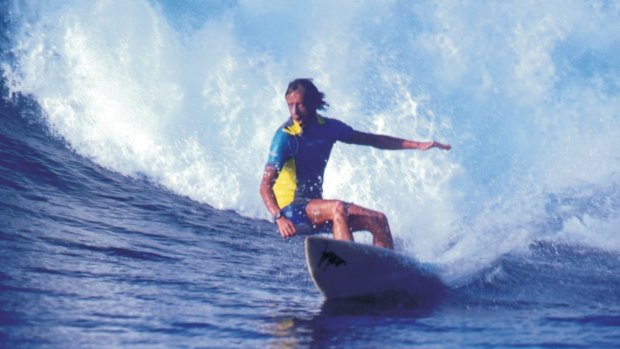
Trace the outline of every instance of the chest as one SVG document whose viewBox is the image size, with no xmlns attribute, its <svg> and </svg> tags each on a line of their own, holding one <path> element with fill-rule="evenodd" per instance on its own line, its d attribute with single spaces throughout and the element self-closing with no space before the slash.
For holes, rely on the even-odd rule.
<svg viewBox="0 0 620 349">
<path fill-rule="evenodd" d="M 295 136 L 292 142 L 292 154 L 298 163 L 311 163 L 309 164 L 325 163 L 329 157 L 334 144 L 335 144 L 335 139 L 328 134 L 319 134 L 320 128 L 317 130 L 312 130 L 316 132 L 305 132 L 301 135 Z"/>
</svg>

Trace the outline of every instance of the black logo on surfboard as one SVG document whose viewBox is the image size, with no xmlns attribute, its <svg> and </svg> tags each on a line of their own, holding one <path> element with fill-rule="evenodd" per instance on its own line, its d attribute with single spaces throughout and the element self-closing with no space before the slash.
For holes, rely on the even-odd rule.
<svg viewBox="0 0 620 349">
<path fill-rule="evenodd" d="M 325 243 L 325 250 L 321 253 L 321 257 L 318 264 L 318 265 L 320 269 L 323 265 L 323 270 L 326 270 L 330 265 L 334 265 L 337 269 L 340 265 L 345 265 L 347 264 L 345 260 L 340 257 L 335 253 L 331 251 L 327 251 L 328 245 L 329 244 Z"/>
</svg>

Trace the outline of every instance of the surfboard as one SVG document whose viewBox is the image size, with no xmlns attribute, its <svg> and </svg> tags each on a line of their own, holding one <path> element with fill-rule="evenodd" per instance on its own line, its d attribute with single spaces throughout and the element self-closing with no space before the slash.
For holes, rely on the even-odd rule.
<svg viewBox="0 0 620 349">
<path fill-rule="evenodd" d="M 325 237 L 313 236 L 306 238 L 305 243 L 306 261 L 309 272 L 315 285 L 328 300 L 334 299 L 359 298 L 372 296 L 377 297 L 382 297 L 386 295 L 405 295 L 421 302 L 437 301 L 444 294 L 445 286 L 440 279 L 433 271 L 431 267 L 418 262 L 411 258 L 399 254 L 391 250 L 372 246 L 367 244 L 336 240 Z"/>
</svg>

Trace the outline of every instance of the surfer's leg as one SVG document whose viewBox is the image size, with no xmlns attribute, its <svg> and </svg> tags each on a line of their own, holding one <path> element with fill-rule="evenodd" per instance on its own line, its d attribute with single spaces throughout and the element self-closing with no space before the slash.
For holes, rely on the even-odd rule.
<svg viewBox="0 0 620 349">
<path fill-rule="evenodd" d="M 369 231 L 373 236 L 373 245 L 386 248 L 392 249 L 394 248 L 392 236 L 387 218 L 382 212 L 375 211 L 353 204 L 349 204 L 347 209 L 348 213 L 348 220 L 351 231 L 358 231 L 362 230 Z"/>
<path fill-rule="evenodd" d="M 347 204 L 338 200 L 330 200 L 314 199 L 309 201 L 306 207 L 306 211 L 309 219 L 313 225 L 320 226 L 328 222 L 332 222 L 334 238 L 340 240 L 344 240 L 353 241 L 353 236 L 348 224 L 347 211 Z"/>
</svg>

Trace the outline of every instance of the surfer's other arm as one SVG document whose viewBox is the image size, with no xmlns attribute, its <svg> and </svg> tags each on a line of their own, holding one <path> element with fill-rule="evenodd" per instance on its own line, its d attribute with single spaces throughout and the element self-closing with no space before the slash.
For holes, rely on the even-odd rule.
<svg viewBox="0 0 620 349">
<path fill-rule="evenodd" d="M 365 145 L 372 146 L 376 148 L 389 150 L 412 149 L 427 150 L 433 148 L 437 148 L 450 151 L 451 147 L 449 144 L 445 144 L 435 141 L 431 141 L 423 142 L 405 139 L 384 135 L 368 133 L 358 131 L 354 131 L 352 135 L 348 138 L 346 142 L 352 144 Z"/>
<path fill-rule="evenodd" d="M 266 165 L 260 185 L 260 194 L 268 210 L 273 217 L 277 217 L 281 211 L 276 199 L 273 189 L 273 186 L 278 176 L 278 170 L 273 166 Z M 285 216 L 281 216 L 274 220 L 278 227 L 280 234 L 283 238 L 291 237 L 296 234 L 296 229 L 293 223 Z"/>
</svg>

